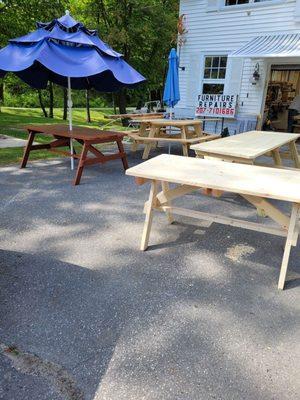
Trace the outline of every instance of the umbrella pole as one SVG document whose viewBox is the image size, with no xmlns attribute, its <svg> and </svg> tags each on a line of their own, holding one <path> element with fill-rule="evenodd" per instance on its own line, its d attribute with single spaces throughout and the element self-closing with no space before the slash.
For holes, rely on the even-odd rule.
<svg viewBox="0 0 300 400">
<path fill-rule="evenodd" d="M 74 130 L 72 128 L 72 103 L 71 84 L 71 79 L 72 78 L 68 77 L 68 113 L 69 125 L 69 129 L 70 131 Z M 71 170 L 74 170 L 74 162 L 73 153 L 74 155 L 73 141 L 74 140 L 70 139 L 70 143 L 71 161 Z"/>
<path fill-rule="evenodd" d="M 169 119 L 172 120 L 172 116 L 173 108 L 172 106 L 170 109 Z M 171 154 L 171 142 L 169 142 L 169 147 L 168 145 L 169 149 L 168 147 L 168 153 Z M 169 127 L 169 133 L 171 136 L 172 132 L 172 127 Z"/>
</svg>

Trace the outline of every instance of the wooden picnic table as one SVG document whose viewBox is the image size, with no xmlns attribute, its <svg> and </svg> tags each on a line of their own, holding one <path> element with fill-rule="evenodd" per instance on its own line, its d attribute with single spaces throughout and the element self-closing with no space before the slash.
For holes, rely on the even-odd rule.
<svg viewBox="0 0 300 400">
<path fill-rule="evenodd" d="M 135 140 L 131 150 L 135 151 L 139 143 L 144 143 L 145 147 L 142 158 L 147 159 L 149 155 L 152 145 L 156 144 L 160 141 L 170 142 L 176 142 L 182 144 L 183 155 L 188 156 L 189 147 L 193 144 L 216 139 L 221 136 L 205 134 L 202 130 L 202 120 L 185 120 L 155 119 L 146 119 L 148 118 L 140 120 L 140 128 L 138 132 L 134 132 L 128 133 L 128 136 Z M 180 132 L 177 134 L 168 134 L 168 128 L 177 128 Z"/>
<path fill-rule="evenodd" d="M 296 246 L 299 233 L 300 201 L 300 173 L 295 170 L 278 169 L 258 166 L 229 163 L 212 160 L 184 157 L 164 154 L 154 158 L 127 170 L 125 174 L 136 177 L 137 184 L 144 184 L 147 180 L 151 182 L 149 200 L 145 203 L 144 210 L 146 215 L 140 250 L 147 250 L 154 210 L 165 212 L 170 224 L 174 221 L 173 216 L 175 214 L 202 220 L 219 223 L 269 234 L 285 237 L 286 242 L 281 267 L 278 285 L 278 289 L 283 289 L 285 282 L 289 259 L 292 246 Z M 209 188 L 238 194 L 248 201 L 251 205 L 263 207 L 267 215 L 277 224 L 279 228 L 249 221 L 173 206 L 172 201 L 189 193 L 204 188 Z M 286 215 L 271 203 L 267 199 L 280 200 L 292 204 L 292 209 L 291 215 Z M 161 183 L 162 191 L 158 190 Z M 172 182 L 172 189 L 168 186 Z"/>
<path fill-rule="evenodd" d="M 155 112 L 151 113 L 133 113 L 121 114 L 117 114 L 105 115 L 105 118 L 114 120 L 119 119 L 132 119 L 147 118 L 149 119 L 154 118 L 158 118 L 163 117 L 163 112 L 159 112 L 153 113 Z"/>
<path fill-rule="evenodd" d="M 289 149 L 287 156 L 293 160 L 295 168 L 300 168 L 300 160 L 296 144 L 296 140 L 300 138 L 300 134 L 285 133 L 269 131 L 251 131 L 220 139 L 216 141 L 208 143 L 202 143 L 191 146 L 198 156 L 208 158 L 216 158 L 222 160 L 247 164 L 254 164 L 257 158 L 264 155 L 271 155 L 274 161 L 276 167 L 284 168 L 280 151 L 281 146 L 288 145 Z"/>
<path fill-rule="evenodd" d="M 88 165 L 100 164 L 117 159 L 121 159 L 125 171 L 128 167 L 127 159 L 122 142 L 123 137 L 127 133 L 108 131 L 102 131 L 98 129 L 73 126 L 73 130 L 70 132 L 68 125 L 58 124 L 53 125 L 27 125 L 25 128 L 29 133 L 27 145 L 25 148 L 21 168 L 25 168 L 31 151 L 36 150 L 47 149 L 79 160 L 75 179 L 74 180 L 74 185 L 78 185 L 81 179 L 83 168 Z M 110 143 L 111 142 L 115 142 L 118 148 L 118 152 L 114 154 L 104 155 L 100 150 L 95 147 L 96 144 Z M 71 155 L 70 151 L 56 150 L 61 147 L 70 147 L 70 140 L 73 140 L 77 142 L 82 146 L 82 150 L 80 154 L 75 154 Z M 43 144 L 33 144 L 34 139 L 36 134 L 39 134 L 53 137 L 54 139 L 51 143 Z M 90 152 L 94 157 L 87 157 Z"/>
</svg>

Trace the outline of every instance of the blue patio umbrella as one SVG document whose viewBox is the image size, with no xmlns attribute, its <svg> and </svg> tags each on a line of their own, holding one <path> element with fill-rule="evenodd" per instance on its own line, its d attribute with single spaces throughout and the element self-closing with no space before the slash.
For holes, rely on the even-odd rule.
<svg viewBox="0 0 300 400">
<path fill-rule="evenodd" d="M 172 110 L 179 101 L 180 100 L 179 81 L 179 59 L 176 50 L 172 48 L 169 55 L 169 66 L 165 86 L 164 91 L 163 100 L 166 105 L 171 108 L 170 113 L 170 119 L 172 119 Z M 169 154 L 170 152 L 170 144 L 169 146 Z M 171 127 L 170 132 L 171 134 Z"/>
<path fill-rule="evenodd" d="M 8 72 L 13 72 L 25 82 L 37 89 L 45 89 L 49 81 L 68 88 L 69 129 L 72 130 L 72 112 L 71 89 L 95 89 L 102 92 L 115 92 L 123 87 L 132 88 L 145 81 L 144 77 L 133 68 L 123 59 L 122 55 L 114 50 L 100 39 L 96 30 L 89 30 L 81 23 L 74 20 L 66 10 L 66 15 L 47 23 L 37 23 L 37 30 L 19 38 L 11 39 L 6 47 L 0 50 L 0 78 Z"/>
<path fill-rule="evenodd" d="M 163 99 L 164 103 L 169 107 L 172 108 L 178 103 L 180 99 L 179 82 L 179 59 L 176 50 L 172 48 L 169 55 L 169 66 L 165 85 Z"/>
</svg>

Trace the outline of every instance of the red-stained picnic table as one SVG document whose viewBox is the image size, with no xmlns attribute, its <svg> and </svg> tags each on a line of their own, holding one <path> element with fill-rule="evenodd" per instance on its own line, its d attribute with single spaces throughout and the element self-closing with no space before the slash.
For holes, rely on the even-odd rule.
<svg viewBox="0 0 300 400">
<path fill-rule="evenodd" d="M 127 160 L 123 145 L 122 140 L 126 133 L 110 131 L 102 131 L 98 129 L 73 126 L 72 132 L 67 125 L 59 124 L 55 124 L 53 125 L 28 125 L 24 128 L 27 129 L 29 134 L 27 144 L 25 148 L 21 168 L 25 168 L 31 151 L 45 149 L 69 156 L 79 160 L 75 179 L 74 180 L 74 185 L 78 185 L 80 182 L 84 166 L 100 163 L 100 164 L 117 159 L 121 159 L 125 171 L 128 167 Z M 118 148 L 118 152 L 113 154 L 105 155 L 98 149 L 93 146 L 97 144 L 110 143 L 115 142 Z M 70 147 L 70 141 L 71 139 L 78 142 L 82 145 L 82 150 L 80 154 L 75 154 L 71 155 L 70 151 L 57 150 L 57 148 L 64 147 Z M 33 144 L 36 133 L 39 134 L 53 137 L 54 139 L 51 143 L 45 144 Z M 90 152 L 93 156 L 91 157 L 87 157 Z"/>
</svg>

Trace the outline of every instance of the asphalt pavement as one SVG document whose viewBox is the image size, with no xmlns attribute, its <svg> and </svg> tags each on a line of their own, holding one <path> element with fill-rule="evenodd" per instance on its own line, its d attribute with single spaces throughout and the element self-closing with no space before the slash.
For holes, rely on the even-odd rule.
<svg viewBox="0 0 300 400">
<path fill-rule="evenodd" d="M 143 203 L 148 198 L 149 185 L 136 186 L 132 177 L 125 176 L 119 160 L 85 169 L 80 186 L 75 187 L 70 184 L 75 172 L 70 171 L 68 159 L 30 162 L 25 170 L 12 166 L 0 168 L 0 400 L 238 400 L 296 400 L 300 398 L 300 346 L 299 341 L 300 315 L 300 245 L 292 250 L 286 290 L 278 292 L 277 285 L 284 243 L 282 238 L 251 231 L 178 217 L 173 225 L 167 225 L 165 215 L 155 214 L 149 250 L 143 253 L 139 249 L 143 220 Z M 179 200 L 178 204 L 195 209 L 258 221 L 257 211 L 238 196 L 225 194 L 218 200 L 196 193 Z M 141 152 L 129 156 L 130 166 L 140 162 Z M 263 223 L 272 224 L 266 217 Z"/>
</svg>

